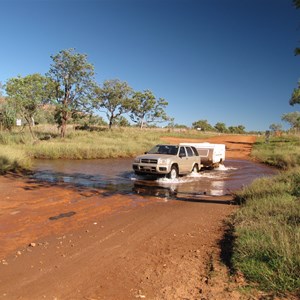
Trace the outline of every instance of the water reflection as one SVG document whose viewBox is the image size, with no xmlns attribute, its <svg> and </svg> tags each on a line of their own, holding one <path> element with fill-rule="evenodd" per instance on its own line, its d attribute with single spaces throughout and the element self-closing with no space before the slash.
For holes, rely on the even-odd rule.
<svg viewBox="0 0 300 300">
<path fill-rule="evenodd" d="M 59 161 L 36 161 L 34 178 L 38 180 L 52 182 L 62 182 L 73 185 L 107 190 L 110 194 L 115 192 L 128 194 L 135 193 L 142 195 L 149 195 L 161 197 L 177 198 L 186 195 L 195 197 L 212 196 L 221 196 L 230 194 L 246 185 L 250 184 L 254 179 L 263 176 L 269 176 L 274 174 L 275 170 L 267 166 L 249 161 L 239 160 L 227 160 L 224 165 L 217 169 L 213 170 L 203 170 L 196 174 L 195 173 L 172 180 L 165 178 L 158 178 L 147 176 L 136 176 L 131 169 L 132 159 L 105 159 L 101 160 L 67 161 L 57 160 Z"/>
</svg>

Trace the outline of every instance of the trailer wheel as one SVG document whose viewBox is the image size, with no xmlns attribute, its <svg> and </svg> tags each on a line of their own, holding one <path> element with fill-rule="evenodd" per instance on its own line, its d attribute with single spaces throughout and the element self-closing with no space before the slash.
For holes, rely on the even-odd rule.
<svg viewBox="0 0 300 300">
<path fill-rule="evenodd" d="M 176 179 L 178 176 L 178 169 L 174 164 L 171 168 L 171 169 L 168 175 L 166 176 L 170 179 Z"/>
</svg>

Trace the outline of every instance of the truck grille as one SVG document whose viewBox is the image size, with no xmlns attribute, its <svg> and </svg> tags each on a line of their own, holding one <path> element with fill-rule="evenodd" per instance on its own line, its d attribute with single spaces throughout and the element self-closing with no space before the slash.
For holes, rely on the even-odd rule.
<svg viewBox="0 0 300 300">
<path fill-rule="evenodd" d="M 157 159 L 141 159 L 141 163 L 153 164 L 157 164 Z"/>
</svg>

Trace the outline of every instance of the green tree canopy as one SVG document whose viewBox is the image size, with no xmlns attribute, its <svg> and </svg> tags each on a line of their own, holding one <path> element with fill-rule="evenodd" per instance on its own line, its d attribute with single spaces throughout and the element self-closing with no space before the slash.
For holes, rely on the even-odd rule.
<svg viewBox="0 0 300 300">
<path fill-rule="evenodd" d="M 146 90 L 143 92 L 135 92 L 132 97 L 131 110 L 130 117 L 132 121 L 138 124 L 140 128 L 144 128 L 143 127 L 145 123 L 150 124 L 154 122 L 162 122 L 166 121 L 170 119 L 166 114 L 165 109 L 168 104 L 166 100 L 162 98 L 156 99 L 152 92 L 150 90 Z"/>
<path fill-rule="evenodd" d="M 300 82 L 298 82 L 298 87 L 294 89 L 294 90 L 290 99 L 289 102 L 290 105 L 300 104 Z M 297 10 L 298 9 L 300 8 L 300 0 L 293 0 L 293 3 Z M 300 48 L 298 47 L 294 50 L 295 55 L 299 55 L 300 53 Z"/>
<path fill-rule="evenodd" d="M 94 101 L 94 107 L 101 111 L 103 108 L 109 122 L 109 128 L 111 129 L 116 119 L 117 119 L 122 115 L 130 111 L 130 104 L 131 106 L 130 96 L 132 92 L 132 88 L 125 82 L 121 81 L 117 79 L 110 80 L 106 80 L 103 84 L 104 85 L 97 90 L 97 96 Z"/>
<path fill-rule="evenodd" d="M 131 125 L 129 121 L 123 116 L 118 117 L 115 121 L 114 124 L 115 125 L 116 125 L 120 127 L 130 127 Z"/>
<path fill-rule="evenodd" d="M 189 128 L 187 125 L 183 124 L 178 124 L 173 122 L 172 124 L 172 122 L 170 123 L 166 126 L 167 128 L 180 129 L 189 129 Z"/>
<path fill-rule="evenodd" d="M 275 124 L 271 124 L 269 127 L 270 130 L 274 132 L 278 131 L 282 131 L 282 124 L 277 124 L 273 123 Z"/>
<path fill-rule="evenodd" d="M 4 96 L 3 95 L 3 85 L 0 81 L 0 97 Z"/>
<path fill-rule="evenodd" d="M 32 125 L 34 125 L 34 118 L 40 107 L 44 104 L 50 100 L 53 95 L 54 88 L 54 84 L 52 80 L 39 74 L 34 74 L 23 77 L 12 78 L 7 81 L 6 86 L 6 92 L 8 96 L 9 103 L 20 116 L 25 119 L 29 127 L 32 137 L 35 138 L 34 134 L 32 130 Z"/>
<path fill-rule="evenodd" d="M 290 124 L 292 128 L 296 130 L 300 130 L 300 112 L 296 111 L 295 112 L 287 113 L 282 115 L 281 119 L 286 122 Z"/>
<path fill-rule="evenodd" d="M 217 123 L 216 123 L 214 127 L 218 132 L 223 133 L 227 132 L 228 130 L 225 124 L 226 123 L 219 122 Z"/>
<path fill-rule="evenodd" d="M 197 121 L 193 123 L 192 122 L 192 127 L 196 129 L 200 129 L 202 131 L 214 131 L 215 129 L 209 124 L 207 120 L 199 120 Z"/>
<path fill-rule="evenodd" d="M 229 126 L 228 129 L 230 133 L 241 134 L 245 133 L 245 126 L 241 125 L 237 125 L 239 126 Z"/>
<path fill-rule="evenodd" d="M 293 0 L 293 3 L 294 5 L 297 9 L 300 8 L 300 0 Z"/>
<path fill-rule="evenodd" d="M 294 90 L 290 99 L 289 104 L 293 106 L 293 105 L 298 104 L 300 104 L 300 86 L 298 82 L 298 87 L 294 89 Z"/>
<path fill-rule="evenodd" d="M 16 119 L 16 112 L 14 108 L 3 98 L 0 98 L 0 130 L 2 130 L 2 128 L 6 129 L 10 131 L 13 127 L 15 123 Z"/>
<path fill-rule="evenodd" d="M 56 82 L 56 99 L 54 103 L 56 106 L 56 120 L 61 129 L 61 137 L 64 137 L 66 132 L 66 126 L 69 119 L 75 114 L 79 112 L 88 112 L 92 106 L 92 101 L 95 94 L 96 84 L 94 80 L 94 66 L 87 61 L 87 56 L 84 54 L 76 53 L 74 49 L 61 50 L 57 55 L 51 56 L 53 61 L 47 74 L 52 80 Z"/>
</svg>

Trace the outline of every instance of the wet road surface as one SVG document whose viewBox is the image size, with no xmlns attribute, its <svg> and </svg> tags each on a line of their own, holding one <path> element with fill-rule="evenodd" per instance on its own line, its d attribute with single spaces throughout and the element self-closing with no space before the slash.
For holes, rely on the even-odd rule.
<svg viewBox="0 0 300 300">
<path fill-rule="evenodd" d="M 132 159 L 104 159 L 100 160 L 68 161 L 64 160 L 44 160 L 36 161 L 34 179 L 51 182 L 62 182 L 76 186 L 104 189 L 111 193 L 137 194 L 146 196 L 149 195 L 160 197 L 176 198 L 182 195 L 190 195 L 194 197 L 206 195 L 209 196 L 222 196 L 231 194 L 244 186 L 249 184 L 256 178 L 264 176 L 270 176 L 276 173 L 274 169 L 262 164 L 257 163 L 247 160 L 228 160 L 218 168 L 213 170 L 202 170 L 196 174 L 195 173 L 173 180 L 165 178 L 158 178 L 147 176 L 136 176 L 132 170 Z"/>
</svg>

